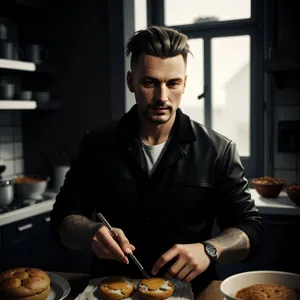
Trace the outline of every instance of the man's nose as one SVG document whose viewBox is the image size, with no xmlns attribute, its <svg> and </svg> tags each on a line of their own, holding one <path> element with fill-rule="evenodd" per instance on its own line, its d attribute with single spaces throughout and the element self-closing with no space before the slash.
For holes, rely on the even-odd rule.
<svg viewBox="0 0 300 300">
<path fill-rule="evenodd" d="M 165 85 L 161 85 L 163 86 L 158 87 L 156 91 L 156 99 L 159 100 L 164 103 L 168 101 L 168 89 Z"/>
</svg>

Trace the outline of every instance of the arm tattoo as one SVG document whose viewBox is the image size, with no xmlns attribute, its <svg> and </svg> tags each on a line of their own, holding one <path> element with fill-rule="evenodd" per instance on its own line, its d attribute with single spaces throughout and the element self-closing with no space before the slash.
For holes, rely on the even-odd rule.
<svg viewBox="0 0 300 300">
<path fill-rule="evenodd" d="M 59 233 L 61 241 L 67 248 L 74 250 L 79 250 L 91 247 L 92 239 L 96 231 L 100 228 L 102 224 L 90 221 L 89 219 L 83 216 L 79 215 L 70 215 L 65 218 L 62 222 L 60 226 Z"/>
<path fill-rule="evenodd" d="M 248 238 L 246 237 L 244 232 L 237 228 L 229 228 L 224 230 L 221 234 L 209 240 L 208 242 L 211 242 L 217 246 L 220 246 L 221 250 L 220 257 L 219 255 L 218 261 L 225 264 L 228 263 L 232 263 L 239 262 L 246 258 L 249 252 L 249 245 Z"/>
</svg>

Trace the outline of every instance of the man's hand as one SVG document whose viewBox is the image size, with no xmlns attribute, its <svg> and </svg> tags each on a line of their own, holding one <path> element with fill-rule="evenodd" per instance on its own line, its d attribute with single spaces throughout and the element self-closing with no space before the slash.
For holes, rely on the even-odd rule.
<svg viewBox="0 0 300 300">
<path fill-rule="evenodd" d="M 114 229 L 118 236 L 116 238 L 117 242 L 110 232 L 107 227 L 102 225 L 96 232 L 92 240 L 92 249 L 98 258 L 103 259 L 113 259 L 118 260 L 127 264 L 129 263 L 128 259 L 124 254 L 129 254 L 136 249 L 134 246 L 130 244 L 123 231 L 118 228 L 114 228 Z"/>
<path fill-rule="evenodd" d="M 204 246 L 199 243 L 193 244 L 178 244 L 174 246 L 166 252 L 157 260 L 152 269 L 152 274 L 156 275 L 160 269 L 168 262 L 177 256 L 176 262 L 170 267 L 165 276 L 169 278 L 175 277 L 181 280 L 190 281 L 203 272 L 209 267 L 210 261 L 206 254 L 204 250 Z"/>
</svg>

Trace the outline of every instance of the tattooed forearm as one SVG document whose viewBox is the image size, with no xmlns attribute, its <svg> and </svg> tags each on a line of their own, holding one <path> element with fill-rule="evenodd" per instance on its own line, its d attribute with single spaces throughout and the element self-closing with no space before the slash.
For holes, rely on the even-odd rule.
<svg viewBox="0 0 300 300">
<path fill-rule="evenodd" d="M 215 237 L 208 241 L 217 247 L 219 253 L 218 262 L 226 264 L 227 263 L 232 263 L 239 262 L 246 258 L 249 252 L 250 244 L 249 239 L 244 232 L 237 228 L 229 228 L 224 230 L 221 234 Z"/>
<path fill-rule="evenodd" d="M 96 231 L 101 225 L 101 223 L 97 223 L 91 221 L 85 217 L 80 215 L 69 215 L 62 221 L 59 232 L 61 241 L 66 247 L 70 249 L 77 250 L 84 249 L 90 247 L 92 242 L 92 239 Z"/>
</svg>

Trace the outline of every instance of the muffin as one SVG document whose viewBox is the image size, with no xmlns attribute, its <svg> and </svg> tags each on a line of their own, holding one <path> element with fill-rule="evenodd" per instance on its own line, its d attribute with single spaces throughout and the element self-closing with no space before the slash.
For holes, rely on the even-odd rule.
<svg viewBox="0 0 300 300">
<path fill-rule="evenodd" d="M 16 268 L 5 271 L 0 274 L 0 300 L 45 300 L 48 296 L 50 292 L 50 279 L 48 275 L 42 270 L 34 268 Z"/>
<path fill-rule="evenodd" d="M 130 278 L 119 276 L 115 276 L 117 277 L 109 277 L 100 282 L 98 286 L 98 291 L 101 296 L 105 299 L 112 299 L 117 300 L 127 298 L 133 294 L 135 288 L 134 286 L 134 282 Z"/>
<path fill-rule="evenodd" d="M 248 287 L 244 288 L 240 290 L 236 293 L 235 297 L 242 300 L 296 300 L 300 300 L 299 294 L 294 290 L 278 284 L 255 284 L 257 285 L 252 285 Z"/>
<path fill-rule="evenodd" d="M 154 299 L 155 300 L 160 300 L 165 299 L 169 297 L 173 294 L 175 288 L 173 282 L 170 280 L 165 278 L 155 277 L 157 278 L 144 279 L 140 280 L 137 287 L 137 291 L 140 296 L 146 299 L 150 300 Z"/>
</svg>

